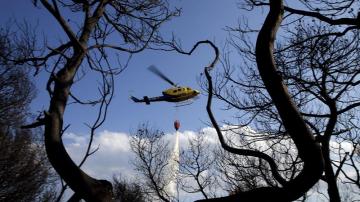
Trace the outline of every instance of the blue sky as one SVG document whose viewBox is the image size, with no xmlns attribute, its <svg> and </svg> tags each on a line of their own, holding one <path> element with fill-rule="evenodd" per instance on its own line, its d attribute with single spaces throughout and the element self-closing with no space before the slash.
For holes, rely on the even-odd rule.
<svg viewBox="0 0 360 202">
<path fill-rule="evenodd" d="M 100 149 L 85 165 L 85 170 L 93 176 L 101 178 L 111 178 L 113 173 L 120 172 L 128 176 L 134 175 L 134 171 L 129 163 L 131 155 L 127 140 L 129 131 L 134 130 L 140 123 L 147 122 L 165 131 L 169 135 L 173 136 L 173 123 L 175 119 L 179 119 L 181 123 L 181 130 L 184 137 L 182 144 L 186 141 L 188 135 L 207 126 L 203 123 L 209 121 L 205 110 L 206 96 L 202 95 L 190 105 L 179 108 L 175 108 L 173 103 L 156 103 L 149 105 L 133 103 L 129 98 L 130 95 L 141 97 L 145 95 L 150 96 L 159 96 L 162 91 L 170 86 L 147 70 L 148 66 L 155 65 L 176 83 L 201 90 L 196 80 L 205 66 L 212 60 L 213 54 L 212 50 L 206 46 L 202 46 L 191 56 L 180 55 L 174 52 L 164 52 L 147 50 L 134 56 L 125 72 L 116 77 L 115 96 L 109 109 L 106 122 L 98 131 L 94 146 L 100 145 Z M 182 15 L 166 23 L 162 28 L 164 35 L 174 33 L 181 41 L 184 49 L 189 50 L 198 40 L 211 40 L 221 49 L 224 45 L 228 35 L 224 28 L 228 26 L 235 26 L 242 15 L 247 15 L 252 25 L 259 25 L 263 20 L 264 15 L 260 13 L 247 13 L 237 8 L 237 0 L 168 0 L 182 8 Z M 45 35 L 50 43 L 65 37 L 55 20 L 43 9 L 33 8 L 31 1 L 13 0 L 2 4 L 0 8 L 0 23 L 5 23 L 10 18 L 14 18 L 21 22 L 24 18 L 33 24 L 37 24 L 37 32 Z M 89 106 L 69 105 L 65 114 L 65 123 L 72 123 L 64 138 L 68 151 L 73 158 L 78 161 L 82 155 L 88 138 L 87 133 L 89 132 L 84 123 L 92 123 L 96 117 L 96 109 Z M 31 105 L 33 112 L 47 110 L 49 103 L 49 99 L 45 87 L 46 80 L 48 75 L 43 72 L 35 78 L 38 91 L 38 95 Z M 84 79 L 74 85 L 72 89 L 77 96 L 84 99 L 90 99 L 96 96 L 97 88 L 92 88 L 97 82 L 95 77 L 90 72 Z M 230 119 L 233 113 L 220 110 L 222 104 L 215 101 L 214 111 L 218 121 Z M 212 133 L 212 138 L 216 140 L 216 136 Z M 241 58 L 236 58 L 232 61 L 241 60 Z M 218 64 L 217 68 L 221 68 Z"/>
<path fill-rule="evenodd" d="M 139 123 L 148 122 L 166 131 L 173 131 L 173 120 L 179 119 L 181 123 L 181 129 L 194 130 L 201 129 L 208 120 L 205 108 L 206 96 L 202 96 L 190 105 L 176 109 L 172 103 L 154 103 L 149 106 L 134 103 L 129 99 L 130 95 L 141 97 L 145 95 L 152 96 L 159 96 L 163 90 L 170 86 L 145 69 L 150 65 L 154 64 L 176 83 L 198 89 L 200 88 L 196 80 L 213 56 L 212 50 L 207 45 L 198 48 L 192 56 L 181 55 L 173 52 L 152 51 L 148 50 L 134 56 L 125 72 L 116 77 L 115 96 L 110 107 L 107 120 L 102 129 L 127 132 L 137 127 Z M 182 16 L 167 22 L 162 28 L 164 35 L 174 33 L 181 41 L 184 49 L 190 49 L 198 40 L 213 40 L 221 49 L 226 41 L 227 33 L 223 28 L 236 25 L 239 17 L 244 11 L 238 9 L 235 0 L 220 1 L 214 0 L 200 0 L 194 1 L 186 0 L 170 1 L 183 9 Z M 20 21 L 24 18 L 34 24 L 38 24 L 37 31 L 47 37 L 49 42 L 64 38 L 63 33 L 53 18 L 42 8 L 34 8 L 29 1 L 14 0 L 2 5 L 0 15 L 3 24 L 10 16 Z M 88 131 L 84 124 L 95 120 L 95 108 L 71 105 L 67 109 L 65 116 L 65 123 L 72 123 L 69 132 L 84 133 Z M 34 112 L 47 110 L 49 101 L 45 88 L 45 83 L 48 75 L 43 73 L 35 78 L 38 90 L 38 96 L 31 105 Z M 97 81 L 89 73 L 87 77 L 72 87 L 73 92 L 80 98 L 87 99 L 94 98 L 98 90 L 91 88 Z M 217 118 L 221 120 L 228 118 L 231 114 L 216 109 Z M 213 107 L 217 109 L 219 105 Z"/>
<path fill-rule="evenodd" d="M 205 108 L 206 96 L 202 95 L 190 105 L 179 108 L 175 108 L 173 103 L 156 103 L 149 105 L 133 103 L 129 98 L 130 95 L 141 97 L 145 95 L 150 96 L 159 96 L 162 91 L 170 86 L 147 70 L 148 66 L 155 65 L 176 83 L 201 90 L 196 79 L 213 58 L 213 50 L 206 46 L 200 46 L 191 57 L 172 52 L 164 52 L 147 50 L 133 57 L 126 71 L 116 77 L 115 96 L 109 109 L 107 119 L 104 125 L 98 130 L 93 147 L 99 146 L 99 150 L 84 164 L 84 170 L 93 177 L 110 179 L 115 174 L 120 173 L 127 177 L 137 175 L 129 162 L 133 156 L 130 151 L 128 142 L 129 132 L 137 128 L 140 123 L 146 122 L 165 131 L 169 140 L 174 136 L 173 122 L 177 119 L 181 122 L 182 139 L 180 144 L 185 145 L 189 136 L 196 131 L 206 127 L 204 122 L 208 122 L 208 117 Z M 182 16 L 174 19 L 164 25 L 162 29 L 164 33 L 169 35 L 173 32 L 181 41 L 184 49 L 189 50 L 198 40 L 211 40 L 221 49 L 226 42 L 227 32 L 223 30 L 227 26 L 235 26 L 242 11 L 237 8 L 236 0 L 221 1 L 217 0 L 180 0 L 171 2 L 176 3 L 178 7 L 182 7 Z M 49 42 L 53 43 L 60 39 L 66 37 L 55 20 L 44 9 L 34 8 L 30 1 L 14 0 L 0 6 L 0 22 L 5 23 L 10 18 L 15 18 L 20 22 L 25 19 L 33 24 L 37 24 L 37 32 L 46 36 Z M 78 163 L 84 153 L 88 140 L 89 129 L 83 123 L 92 123 L 96 118 L 96 109 L 88 106 L 68 105 L 64 119 L 66 125 L 70 122 L 71 126 L 63 137 L 68 153 Z M 90 99 L 96 96 L 97 92 L 96 85 L 98 80 L 89 72 L 84 79 L 73 85 L 72 92 L 77 96 L 83 99 Z M 45 72 L 41 72 L 35 79 L 38 90 L 38 95 L 31 106 L 34 113 L 46 110 L 49 104 L 49 99 L 45 87 L 48 76 Z M 230 118 L 233 114 L 219 109 L 222 105 L 214 101 L 214 112 L 219 121 Z M 191 201 L 196 198 L 189 197 L 183 201 Z M 215 133 L 210 133 L 215 141 L 216 137 Z"/>
</svg>

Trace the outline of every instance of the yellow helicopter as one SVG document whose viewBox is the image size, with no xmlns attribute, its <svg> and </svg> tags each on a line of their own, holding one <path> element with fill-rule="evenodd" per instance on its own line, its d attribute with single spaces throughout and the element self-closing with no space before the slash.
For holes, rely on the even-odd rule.
<svg viewBox="0 0 360 202">
<path fill-rule="evenodd" d="M 143 99 L 139 99 L 131 95 L 131 99 L 135 102 L 139 103 L 140 102 L 144 102 L 148 105 L 152 102 L 166 101 L 167 102 L 176 102 L 174 103 L 185 101 L 193 98 L 197 96 L 200 92 L 196 90 L 194 90 L 189 87 L 184 87 L 178 86 L 167 77 L 158 69 L 155 66 L 151 65 L 148 69 L 155 74 L 173 86 L 172 88 L 167 89 L 162 92 L 163 96 L 153 97 L 144 96 Z"/>
</svg>

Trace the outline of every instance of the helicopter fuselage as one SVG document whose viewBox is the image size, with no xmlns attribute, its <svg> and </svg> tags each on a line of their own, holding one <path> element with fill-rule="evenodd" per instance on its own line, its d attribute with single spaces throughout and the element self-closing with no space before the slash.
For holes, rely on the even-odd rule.
<svg viewBox="0 0 360 202">
<path fill-rule="evenodd" d="M 157 102 L 161 101 L 174 102 L 180 102 L 188 100 L 193 98 L 197 96 L 200 92 L 196 90 L 194 90 L 189 87 L 172 87 L 174 88 L 170 88 L 162 92 L 163 96 L 154 97 L 150 97 L 144 96 L 144 98 L 142 99 L 138 99 L 134 97 L 131 97 L 134 102 L 145 102 L 146 104 L 150 104 L 150 102 Z"/>
<path fill-rule="evenodd" d="M 173 102 L 178 102 L 187 100 L 192 98 L 198 95 L 199 93 L 199 91 L 191 89 L 190 87 L 172 87 L 174 88 L 170 88 L 162 92 L 163 95 L 166 99 L 166 101 Z"/>
</svg>

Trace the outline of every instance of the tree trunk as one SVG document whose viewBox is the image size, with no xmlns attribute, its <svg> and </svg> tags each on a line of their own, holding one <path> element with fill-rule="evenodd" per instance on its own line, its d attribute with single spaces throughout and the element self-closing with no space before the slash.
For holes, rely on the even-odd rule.
<svg viewBox="0 0 360 202">
<path fill-rule="evenodd" d="M 87 201 L 111 201 L 112 195 L 112 188 L 111 183 L 103 180 L 97 180 L 89 176 L 80 169 L 72 160 L 66 151 L 61 138 L 61 133 L 63 125 L 63 117 L 72 82 L 77 69 L 81 63 L 86 53 L 79 53 L 74 56 L 65 66 L 62 70 L 60 70 L 56 76 L 53 96 L 52 96 L 49 110 L 46 114 L 45 123 L 45 145 L 48 157 L 50 162 L 59 175 L 61 176 L 74 192 L 78 194 Z"/>
<path fill-rule="evenodd" d="M 325 170 L 325 177 L 328 187 L 328 193 L 330 201 L 331 202 L 339 202 L 341 201 L 336 179 L 331 162 L 329 147 L 329 141 L 323 141 L 322 145 L 324 158 L 325 167 L 324 172 Z"/>
<path fill-rule="evenodd" d="M 298 150 L 299 155 L 303 161 L 303 170 L 292 180 L 288 182 L 282 187 L 267 187 L 259 188 L 225 197 L 200 201 L 225 201 L 229 202 L 234 201 L 271 201 L 275 202 L 288 201 L 292 201 L 297 199 L 304 195 L 320 178 L 323 172 L 324 163 L 320 145 L 316 142 L 314 137 L 308 128 L 297 108 L 287 91 L 287 89 L 279 75 L 273 56 L 273 52 L 275 37 L 279 26 L 282 20 L 283 8 L 283 2 L 280 0 L 270 0 L 270 11 L 258 35 L 256 46 L 256 59 L 261 78 L 277 109 L 287 132 L 294 142 Z"/>
<path fill-rule="evenodd" d="M 54 91 L 51 98 L 49 110 L 45 115 L 45 145 L 48 157 L 50 162 L 56 171 L 64 180 L 75 193 L 76 196 L 87 201 L 96 202 L 106 202 L 112 200 L 112 187 L 111 183 L 105 180 L 98 180 L 91 177 L 81 170 L 72 160 L 66 151 L 61 136 L 63 125 L 63 117 L 72 84 L 77 71 L 83 60 L 86 55 L 86 50 L 90 35 L 95 26 L 103 14 L 105 5 L 109 2 L 106 0 L 101 0 L 98 4 L 92 15 L 86 16 L 83 29 L 78 40 L 75 35 L 73 35 L 69 27 L 65 26 L 62 22 L 63 20 L 47 1 L 42 1 L 45 7 L 49 10 L 62 26 L 64 30 L 68 35 L 73 49 L 72 57 L 67 60 L 67 62 L 62 69 L 58 71 L 54 79 Z"/>
<path fill-rule="evenodd" d="M 287 132 L 294 142 L 297 148 L 299 156 L 303 161 L 303 169 L 297 177 L 289 182 L 282 188 L 283 195 L 276 198 L 286 201 L 296 200 L 307 192 L 321 177 L 323 170 L 323 158 L 320 146 L 316 141 L 303 119 L 296 106 L 293 102 L 287 90 L 287 87 L 283 84 L 282 79 L 278 72 L 273 56 L 274 43 L 277 30 L 281 23 L 283 12 L 283 4 L 281 0 L 270 0 L 270 10 L 265 22 L 260 31 L 257 39 L 256 48 L 256 59 L 261 78 L 278 111 L 285 128 Z"/>
</svg>

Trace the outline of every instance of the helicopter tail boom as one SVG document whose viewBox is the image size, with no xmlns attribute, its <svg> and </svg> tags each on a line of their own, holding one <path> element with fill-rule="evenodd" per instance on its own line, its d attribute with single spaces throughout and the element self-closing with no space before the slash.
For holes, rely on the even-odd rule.
<svg viewBox="0 0 360 202">
<path fill-rule="evenodd" d="M 133 96 L 131 96 L 131 99 L 135 102 L 145 102 L 148 106 L 150 103 L 150 101 L 148 97 L 147 96 L 143 96 L 145 97 L 141 100 Z"/>
<path fill-rule="evenodd" d="M 141 100 L 133 96 L 131 96 L 131 99 L 135 102 L 141 102 Z"/>
</svg>

